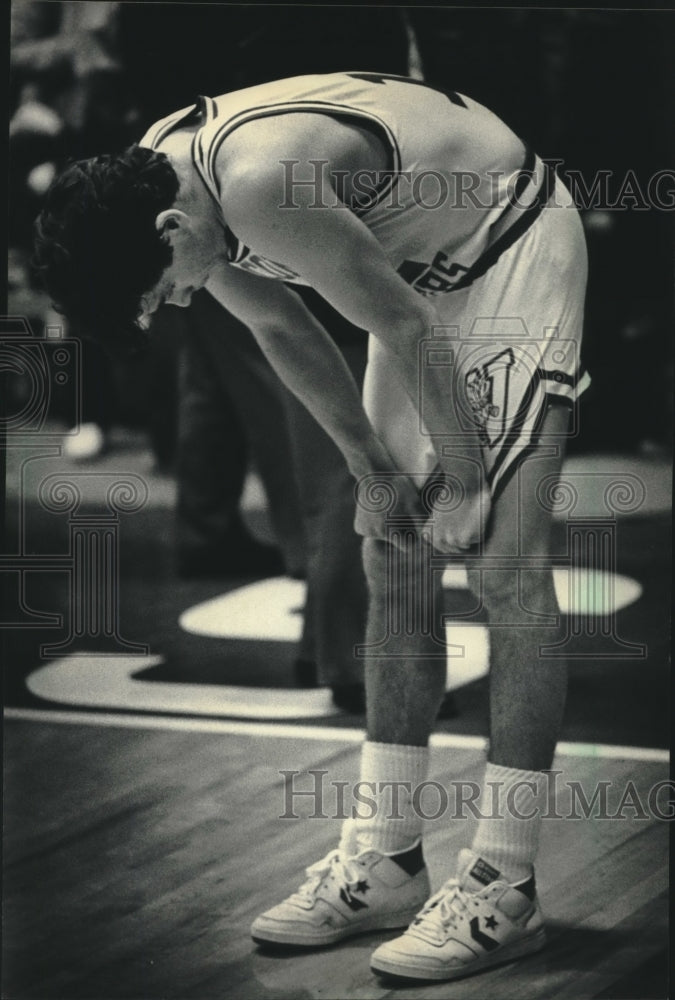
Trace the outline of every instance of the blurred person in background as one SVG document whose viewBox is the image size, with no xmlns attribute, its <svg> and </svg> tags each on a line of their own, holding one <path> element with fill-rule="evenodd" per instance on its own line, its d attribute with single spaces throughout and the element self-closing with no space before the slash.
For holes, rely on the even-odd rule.
<svg viewBox="0 0 675 1000">
<path fill-rule="evenodd" d="M 104 143 L 117 147 L 131 140 L 132 121 L 124 73 L 117 57 L 114 27 L 117 4 L 106 2 L 70 2 L 46 3 L 41 0 L 17 0 L 11 4 L 11 55 L 9 143 L 10 189 L 9 241 L 11 249 L 10 301 L 14 310 L 27 315 L 38 326 L 48 323 L 63 325 L 63 319 L 56 317 L 32 286 L 27 260 L 33 220 L 50 182 L 68 157 L 90 155 Z M 63 454 L 76 461 L 97 457 L 107 446 L 109 432 L 119 413 L 113 365 L 98 345 L 88 340 L 82 346 L 81 421 L 63 440 Z M 77 414 L 65 411 L 61 416 L 72 424 Z"/>
</svg>

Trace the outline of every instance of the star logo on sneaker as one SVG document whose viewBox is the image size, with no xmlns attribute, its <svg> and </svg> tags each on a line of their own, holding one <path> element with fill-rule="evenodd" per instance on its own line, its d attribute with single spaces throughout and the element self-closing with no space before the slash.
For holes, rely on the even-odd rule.
<svg viewBox="0 0 675 1000">
<path fill-rule="evenodd" d="M 353 839 L 346 838 L 345 843 L 305 869 L 305 877 L 298 889 L 286 899 L 268 909 L 252 922 L 251 935 L 256 943 L 308 947 L 321 947 L 350 936 L 377 930 L 388 930 L 407 927 L 420 911 L 430 892 L 428 872 L 424 863 L 419 838 L 409 849 L 390 855 L 381 853 L 375 848 L 353 854 Z"/>
<path fill-rule="evenodd" d="M 499 946 L 499 942 L 495 939 L 483 933 L 479 927 L 479 918 L 476 916 L 471 919 L 469 923 L 471 938 L 484 949 L 490 952 Z"/>
<path fill-rule="evenodd" d="M 368 906 L 365 902 L 354 897 L 348 885 L 346 885 L 340 889 L 339 895 L 341 900 L 353 911 L 365 908 Z"/>
<path fill-rule="evenodd" d="M 381 975 L 436 982 L 453 980 L 540 951 L 546 940 L 543 918 L 534 887 L 534 875 L 524 883 L 509 883 L 487 862 L 470 849 L 462 849 L 458 857 L 457 877 L 449 879 L 430 900 L 402 935 L 379 946 L 371 956 L 371 969 Z"/>
</svg>

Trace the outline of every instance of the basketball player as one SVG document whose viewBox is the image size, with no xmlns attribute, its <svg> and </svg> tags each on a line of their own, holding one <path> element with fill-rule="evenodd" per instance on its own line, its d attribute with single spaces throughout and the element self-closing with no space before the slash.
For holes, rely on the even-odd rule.
<svg viewBox="0 0 675 1000">
<path fill-rule="evenodd" d="M 134 339 L 147 316 L 165 302 L 186 306 L 195 290 L 205 288 L 250 328 L 280 376 L 338 444 L 359 487 L 358 523 L 370 593 L 366 648 L 367 738 L 362 751 L 361 776 L 374 790 L 375 816 L 357 814 L 345 822 L 338 848 L 310 867 L 298 891 L 257 918 L 251 932 L 257 942 L 312 946 L 329 944 L 364 930 L 410 927 L 374 952 L 371 967 L 381 973 L 431 980 L 452 979 L 541 948 L 545 935 L 533 877 L 545 772 L 551 765 L 565 700 L 564 662 L 539 656 L 558 614 L 549 559 L 550 515 L 545 498 L 560 469 L 570 407 L 586 384 L 577 362 L 586 278 L 586 255 L 580 220 L 562 183 L 498 118 L 466 96 L 442 93 L 408 79 L 361 73 L 294 78 L 204 100 L 161 121 L 127 152 L 71 165 L 53 187 L 37 226 L 37 262 L 59 307 L 105 336 Z M 445 681 L 438 558 L 463 557 L 477 602 L 487 613 L 491 627 L 490 748 L 474 843 L 460 852 L 455 875 L 432 897 L 421 845 L 422 821 L 415 793 L 427 775 L 428 741 Z M 363 402 L 338 351 L 292 289 L 293 283 L 312 286 L 353 323 L 371 333 Z M 397 810 L 391 804 L 392 781 L 398 790 Z"/>
</svg>

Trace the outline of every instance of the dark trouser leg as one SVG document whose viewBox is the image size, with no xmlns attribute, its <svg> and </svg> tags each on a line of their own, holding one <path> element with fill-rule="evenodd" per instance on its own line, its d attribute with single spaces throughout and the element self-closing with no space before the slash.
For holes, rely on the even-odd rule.
<svg viewBox="0 0 675 1000">
<path fill-rule="evenodd" d="M 224 393 L 206 353 L 202 349 L 201 342 L 187 329 L 180 354 L 179 389 L 179 425 L 176 470 L 178 485 L 178 542 L 179 558 L 183 561 L 223 545 L 233 532 L 240 528 L 239 504 L 248 463 L 248 452 L 246 436 L 228 395 Z"/>
<path fill-rule="evenodd" d="M 367 603 L 367 590 L 361 555 L 361 540 L 354 530 L 355 501 L 353 480 L 338 448 L 299 402 L 288 394 L 288 408 L 295 467 L 307 537 L 307 573 L 308 591 L 303 638 L 300 651 L 300 658 L 316 660 L 318 682 L 333 687 L 363 685 L 363 661 L 355 658 L 355 647 L 364 641 Z M 304 289 L 300 295 L 308 307 L 336 340 L 358 386 L 362 385 L 367 359 L 367 335 L 347 322 L 316 294 Z"/>
<path fill-rule="evenodd" d="M 318 683 L 331 686 L 363 683 L 363 665 L 355 656 L 355 646 L 364 640 L 367 596 L 361 557 L 361 541 L 354 530 L 354 482 L 337 448 L 299 402 L 289 401 L 289 417 L 296 458 L 296 475 L 300 490 L 307 537 L 307 604 L 305 612 L 305 630 L 300 658 L 316 660 Z"/>
<path fill-rule="evenodd" d="M 292 474 L 291 453 L 281 384 L 262 355 L 248 330 L 234 319 L 205 292 L 199 292 L 188 310 L 166 309 L 172 324 L 179 324 L 184 344 L 181 378 L 180 422 L 177 465 L 179 497 L 178 510 L 178 545 L 181 553 L 203 549 L 213 553 L 220 545 L 225 549 L 246 533 L 238 510 L 250 456 L 259 470 L 269 501 L 272 524 L 289 570 L 301 569 L 304 563 L 304 537 L 296 486 Z M 282 572 L 281 563 L 269 568 L 269 572 Z"/>
<path fill-rule="evenodd" d="M 270 518 L 277 540 L 283 551 L 287 568 L 290 573 L 300 572 L 304 566 L 304 535 L 298 490 L 293 474 L 293 458 L 285 404 L 285 389 L 260 350 L 249 330 L 228 313 L 206 292 L 198 292 L 192 300 L 189 336 L 196 339 L 204 356 L 208 361 L 220 391 L 228 396 L 248 444 L 249 453 L 261 477 L 269 503 Z"/>
</svg>

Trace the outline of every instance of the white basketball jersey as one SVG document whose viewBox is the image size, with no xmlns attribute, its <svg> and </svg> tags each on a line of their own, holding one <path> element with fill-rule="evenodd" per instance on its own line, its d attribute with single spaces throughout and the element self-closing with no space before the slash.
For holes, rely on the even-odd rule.
<svg viewBox="0 0 675 1000">
<path fill-rule="evenodd" d="M 222 205 L 215 168 L 218 151 L 235 129 L 249 121 L 301 111 L 326 114 L 374 131 L 388 152 L 389 169 L 376 175 L 364 172 L 352 180 L 361 194 L 351 206 L 380 242 L 393 266 L 408 283 L 427 296 L 447 292 L 471 282 L 482 255 L 496 244 L 510 243 L 532 221 L 551 193 L 545 170 L 507 126 L 483 106 L 460 94 L 442 92 L 409 78 L 357 72 L 296 77 L 253 87 L 212 98 L 200 98 L 197 104 L 174 113 L 151 127 L 140 143 L 157 149 L 165 137 L 181 126 L 198 123 L 192 147 L 194 165 L 223 215 L 230 264 L 263 276 L 304 284 L 302 278 L 280 261 L 272 261 L 244 244 L 227 226 L 227 205 Z"/>
</svg>

